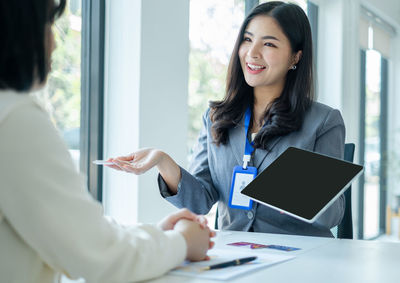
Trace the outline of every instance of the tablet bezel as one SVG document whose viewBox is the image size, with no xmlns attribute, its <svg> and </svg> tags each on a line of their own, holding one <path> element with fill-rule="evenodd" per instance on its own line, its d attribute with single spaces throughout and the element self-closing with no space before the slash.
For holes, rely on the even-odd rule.
<svg viewBox="0 0 400 283">
<path fill-rule="evenodd" d="M 336 159 L 344 162 L 359 166 L 361 167 L 361 169 L 335 196 L 312 218 L 311 219 L 305 218 L 296 214 L 294 214 L 281 208 L 275 206 L 264 202 L 248 195 L 243 193 L 243 190 L 241 193 L 245 195 L 254 201 L 260 203 L 280 212 L 282 212 L 295 218 L 299 219 L 308 223 L 314 223 L 330 206 L 334 202 L 340 197 L 340 195 L 344 193 L 355 179 L 362 174 L 364 170 L 364 166 L 333 157 L 323 154 L 310 151 L 295 147 L 288 147 L 281 155 L 285 153 L 288 150 L 293 149 L 305 151 L 316 154 L 324 156 L 332 159 Z M 268 169 L 268 167 L 267 167 L 259 174 L 261 175 L 264 171 Z M 272 165 L 279 157 L 278 155 L 278 158 L 274 160 L 271 164 Z"/>
</svg>

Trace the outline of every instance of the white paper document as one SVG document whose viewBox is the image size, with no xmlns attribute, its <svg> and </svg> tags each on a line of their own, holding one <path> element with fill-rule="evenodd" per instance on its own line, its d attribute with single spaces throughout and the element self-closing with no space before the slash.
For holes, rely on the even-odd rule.
<svg viewBox="0 0 400 283">
<path fill-rule="evenodd" d="M 186 261 L 180 266 L 169 272 L 169 274 L 194 277 L 217 280 L 228 280 L 252 272 L 252 271 L 292 259 L 294 256 L 271 254 L 267 254 L 247 252 L 246 253 L 224 249 L 212 249 L 207 253 L 210 257 L 210 261 L 192 262 Z M 246 264 L 223 268 L 210 270 L 203 270 L 204 267 L 245 257 L 249 257 L 251 256 L 257 256 L 257 259 Z"/>
</svg>

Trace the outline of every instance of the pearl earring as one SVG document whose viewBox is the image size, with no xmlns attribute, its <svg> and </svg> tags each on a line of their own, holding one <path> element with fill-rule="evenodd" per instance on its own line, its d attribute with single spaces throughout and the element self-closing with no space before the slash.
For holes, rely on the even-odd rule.
<svg viewBox="0 0 400 283">
<path fill-rule="evenodd" d="M 296 70 L 297 66 L 295 65 L 294 64 L 291 68 L 292 70 Z"/>
</svg>

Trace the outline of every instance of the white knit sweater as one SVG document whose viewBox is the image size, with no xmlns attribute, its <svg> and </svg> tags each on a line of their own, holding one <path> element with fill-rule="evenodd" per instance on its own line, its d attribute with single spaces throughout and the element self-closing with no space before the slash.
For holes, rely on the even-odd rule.
<svg viewBox="0 0 400 283">
<path fill-rule="evenodd" d="M 30 95 L 8 91 L 0 91 L 0 282 L 38 282 L 42 283 L 58 281 L 62 272 L 71 278 L 83 277 L 88 282 L 125 282 L 148 279 L 162 274 L 181 263 L 186 255 L 186 244 L 182 235 L 174 231 L 164 232 L 152 225 L 140 225 L 128 228 L 119 226 L 105 219 L 101 205 L 92 199 L 85 186 L 83 178 L 77 173 L 68 151 L 57 131 L 53 126 L 47 114 Z"/>
</svg>

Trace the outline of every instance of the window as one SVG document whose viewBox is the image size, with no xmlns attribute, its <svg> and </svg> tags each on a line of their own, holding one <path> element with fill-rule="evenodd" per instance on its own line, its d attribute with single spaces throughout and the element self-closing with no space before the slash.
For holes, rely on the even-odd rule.
<svg viewBox="0 0 400 283">
<path fill-rule="evenodd" d="M 90 162 L 97 159 L 102 159 L 103 155 L 103 118 L 104 82 L 104 59 L 105 15 L 105 0 L 99 0 L 95 1 L 89 0 L 82 1 L 82 46 L 81 50 L 82 58 L 82 74 L 81 87 L 82 91 L 81 108 L 81 134 L 80 145 L 81 151 L 80 166 L 81 172 L 87 175 L 87 187 L 94 198 L 101 202 L 103 193 L 102 190 L 102 166 L 95 166 Z"/>
<path fill-rule="evenodd" d="M 379 19 L 377 21 L 375 15 L 363 8 L 363 16 L 360 20 L 361 69 L 361 73 L 360 87 L 361 93 L 360 120 L 360 160 L 364 165 L 365 169 L 363 177 L 360 183 L 359 206 L 359 238 L 370 239 L 376 238 L 385 231 L 386 206 L 388 191 L 387 181 L 388 155 L 388 64 L 390 56 L 390 49 L 391 27 L 385 24 L 383 20 Z"/>
<path fill-rule="evenodd" d="M 195 143 L 202 126 L 202 115 L 208 107 L 208 101 L 222 99 L 224 95 L 226 74 L 227 68 L 232 50 L 241 24 L 244 18 L 245 0 L 235 1 L 236 0 L 227 1 L 204 0 L 190 0 L 190 16 L 189 37 L 190 41 L 189 70 L 189 96 L 188 100 L 189 108 L 189 126 L 187 147 L 190 154 L 191 149 Z"/>
<path fill-rule="evenodd" d="M 57 20 L 53 29 L 57 47 L 53 53 L 52 60 L 52 70 L 49 75 L 47 86 L 38 94 L 38 98 L 42 101 L 50 115 L 54 124 L 60 131 L 69 149 L 78 170 L 80 161 L 80 131 L 81 109 L 81 28 L 82 24 L 81 11 L 81 4 L 80 0 L 70 0 L 62 17 Z"/>
<path fill-rule="evenodd" d="M 52 70 L 49 76 L 47 86 L 36 95 L 50 114 L 52 120 L 64 139 L 67 145 L 78 170 L 87 176 L 88 187 L 95 199 L 101 201 L 102 191 L 101 185 L 102 169 L 91 165 L 89 161 L 102 158 L 103 122 L 103 84 L 104 30 L 104 0 L 98 1 L 69 0 L 63 16 L 57 20 L 53 28 L 57 47 L 52 55 Z"/>
<path fill-rule="evenodd" d="M 189 124 L 187 146 L 189 154 L 188 159 L 190 160 L 193 145 L 195 144 L 199 133 L 202 127 L 202 116 L 208 107 L 209 100 L 218 100 L 223 98 L 225 89 L 225 82 L 227 69 L 236 38 L 245 15 L 245 0 L 232 0 L 228 1 L 206 0 L 190 0 L 190 17 L 189 34 L 190 44 L 189 67 L 189 95 L 188 100 Z M 207 217 L 210 224 L 215 223 L 216 205 L 214 205 Z M 258 3 L 251 3 L 255 5 Z"/>
<path fill-rule="evenodd" d="M 380 201 L 381 197 L 387 198 L 380 193 L 384 189 L 385 172 L 382 172 L 385 152 L 383 151 L 386 139 L 387 132 L 386 132 L 382 122 L 386 120 L 387 112 L 387 106 L 384 102 L 386 93 L 382 92 L 384 80 L 382 73 L 387 65 L 383 60 L 385 60 L 377 50 L 365 50 L 365 76 L 366 76 L 364 89 L 365 89 L 364 105 L 365 109 L 364 126 L 364 163 L 365 167 L 364 178 L 364 186 L 363 237 L 367 239 L 377 236 L 380 232 Z"/>
<path fill-rule="evenodd" d="M 289 1 L 285 1 L 283 2 L 293 3 L 298 5 L 305 11 L 307 11 L 307 7 L 308 1 L 306 0 L 293 0 Z M 260 3 L 264 3 L 269 1 L 271 0 L 261 0 Z"/>
</svg>

